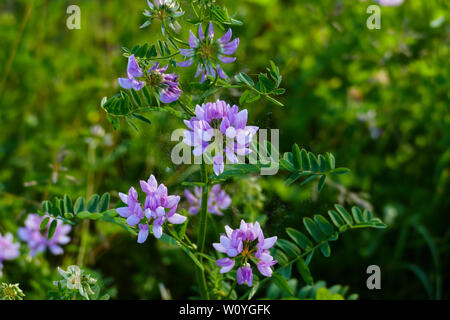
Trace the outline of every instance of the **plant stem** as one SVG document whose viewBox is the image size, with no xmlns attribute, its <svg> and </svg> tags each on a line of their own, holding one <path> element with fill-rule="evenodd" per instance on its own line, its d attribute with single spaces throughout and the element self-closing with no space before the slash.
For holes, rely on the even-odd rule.
<svg viewBox="0 0 450 320">
<path fill-rule="evenodd" d="M 205 240 L 206 236 L 207 224 L 207 211 L 208 189 L 208 178 L 206 165 L 203 159 L 202 161 L 201 168 L 202 182 L 206 183 L 202 188 L 202 196 L 200 216 L 200 222 L 198 235 L 197 246 L 200 253 L 204 253 Z M 207 290 L 207 286 L 206 282 L 205 273 L 197 267 L 197 278 L 199 285 L 200 292 L 202 299 L 209 300 L 209 294 Z M 199 259 L 202 264 L 203 261 L 203 257 L 199 255 Z"/>
<path fill-rule="evenodd" d="M 231 287 L 226 297 L 225 298 L 225 299 L 229 299 L 230 296 L 232 292 L 236 286 L 237 282 L 237 279 L 235 278 Z"/>
<path fill-rule="evenodd" d="M 94 171 L 95 159 L 96 143 L 90 143 L 88 147 L 88 174 L 87 181 L 86 200 L 94 193 L 94 187 L 95 175 Z M 86 219 L 87 220 L 83 220 L 80 237 L 80 247 L 77 259 L 77 263 L 80 267 L 84 266 L 84 261 L 86 253 L 88 243 L 89 233 L 90 220 Z"/>
</svg>

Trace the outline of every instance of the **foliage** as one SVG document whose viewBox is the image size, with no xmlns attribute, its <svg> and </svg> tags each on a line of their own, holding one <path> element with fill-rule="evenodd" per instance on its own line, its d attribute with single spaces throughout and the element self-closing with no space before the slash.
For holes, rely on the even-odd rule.
<svg viewBox="0 0 450 320">
<path fill-rule="evenodd" d="M 285 298 L 312 299 L 356 298 L 347 294 L 349 287 L 363 299 L 448 298 L 448 224 L 450 173 L 448 98 L 449 86 L 446 64 L 448 60 L 448 4 L 444 1 L 406 1 L 399 7 L 382 7 L 382 30 L 365 29 L 367 1 L 269 1 L 263 0 L 225 1 L 180 1 L 184 14 L 176 18 L 182 27 L 178 33 L 155 18 L 142 29 L 149 17 L 140 13 L 148 7 L 146 1 L 110 1 L 103 3 L 81 1 L 82 29 L 67 30 L 64 23 L 65 3 L 23 0 L 0 3 L 0 36 L 5 44 L 0 54 L 0 120 L 3 128 L 0 143 L 0 234 L 13 233 L 17 241 L 17 229 L 23 225 L 28 212 L 47 213 L 72 226 L 71 240 L 60 257 L 47 252 L 31 258 L 23 241 L 19 259 L 3 262 L 2 282 L 19 283 L 28 299 L 45 299 L 58 275 L 57 266 L 78 265 L 100 280 L 111 297 L 147 299 L 201 297 L 197 282 L 191 275 L 203 266 L 211 299 Z M 228 165 L 220 177 L 208 170 L 208 182 L 203 182 L 200 166 L 174 165 L 170 159 L 170 133 L 193 115 L 195 105 L 220 98 L 248 109 L 249 122 L 263 128 L 280 128 L 280 171 L 274 176 L 257 175 L 263 163 Z M 186 224 L 169 228 L 161 240 L 137 246 L 135 232 L 114 209 L 120 206 L 118 194 L 153 172 L 174 193 L 182 195 L 185 185 L 209 187 L 218 182 L 234 199 L 223 217 L 209 217 L 205 237 L 206 251 L 201 253 L 196 241 L 201 217 L 192 215 Z M 211 244 L 217 240 L 225 225 L 238 226 L 241 219 L 260 222 L 266 233 L 280 238 L 272 252 L 278 261 L 272 278 L 255 276 L 253 287 L 233 286 L 234 274 L 220 274 Z M 185 48 L 189 30 L 213 20 L 216 33 L 223 34 L 230 26 L 240 39 L 236 63 L 226 65 L 229 81 L 210 78 L 201 84 L 192 81 L 195 68 L 177 68 L 179 48 Z M 117 82 L 131 53 L 142 63 L 159 61 L 178 73 L 184 94 L 173 104 L 161 104 L 157 96 L 145 88 L 140 91 L 120 89 Z M 364 269 L 373 263 L 382 267 L 383 289 L 370 291 L 365 287 Z M 340 240 L 333 247 L 333 260 L 323 260 L 331 253 L 329 241 Z M 345 285 L 328 287 L 316 279 Z M 121 269 L 111 262 L 121 259 Z M 390 227 L 382 230 L 368 230 L 386 225 Z M 344 232 L 362 227 L 360 232 Z"/>
</svg>

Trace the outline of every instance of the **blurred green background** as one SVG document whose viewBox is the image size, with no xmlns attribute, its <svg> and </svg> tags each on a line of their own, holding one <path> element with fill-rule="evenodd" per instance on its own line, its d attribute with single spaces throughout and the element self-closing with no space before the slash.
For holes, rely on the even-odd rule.
<svg viewBox="0 0 450 320">
<path fill-rule="evenodd" d="M 399 7 L 381 7 L 381 30 L 368 30 L 366 8 L 375 1 L 301 0 L 227 0 L 221 2 L 245 24 L 232 30 L 240 39 L 236 63 L 224 67 L 228 75 L 245 72 L 252 76 L 263 71 L 271 58 L 280 68 L 286 93 L 280 99 L 286 107 L 281 108 L 263 100 L 245 106 L 249 111 L 249 122 L 263 128 L 280 128 L 280 150 L 288 152 L 294 142 L 315 153 L 333 152 L 339 165 L 353 170 L 330 183 L 317 195 L 315 185 L 284 187 L 285 172 L 272 177 L 257 176 L 229 183 L 223 188 L 234 197 L 232 206 L 223 218 L 214 218 L 218 227 L 226 223 L 236 224 L 243 217 L 265 215 L 268 221 L 265 233 L 285 237 L 283 229 L 288 226 L 300 228 L 302 217 L 325 213 L 336 202 L 369 207 L 389 225 L 389 229 L 363 231 L 345 235 L 332 246 L 332 255 L 329 259 L 316 255 L 310 267 L 315 280 L 324 279 L 329 285 L 346 284 L 363 299 L 408 299 L 449 298 L 450 204 L 450 165 L 449 54 L 450 34 L 448 1 L 407 0 Z M 118 91 L 117 77 L 124 75 L 126 66 L 121 47 L 154 42 L 160 34 L 158 22 L 146 29 L 138 29 L 145 20 L 142 12 L 147 6 L 146 1 L 97 1 L 3 0 L 0 7 L 0 233 L 16 233 L 28 213 L 35 212 L 42 200 L 67 193 L 74 197 L 111 191 L 113 202 L 118 202 L 117 192 L 124 192 L 152 173 L 168 185 L 170 193 L 182 194 L 185 166 L 174 166 L 170 160 L 172 130 L 181 127 L 180 122 L 164 113 L 147 113 L 152 125 L 138 123 L 138 134 L 124 122 L 120 131 L 114 131 L 100 106 L 101 97 L 114 95 Z M 26 246 L 22 245 L 23 258 L 4 263 L 4 280 L 20 283 L 28 298 L 45 298 L 52 280 L 56 280 L 56 267 L 79 262 L 100 274 L 114 298 L 160 299 L 165 294 L 175 298 L 186 298 L 193 294 L 193 267 L 182 251 L 152 240 L 141 246 L 127 233 L 112 224 L 91 224 L 86 255 L 79 257 L 80 226 L 71 231 L 72 242 L 65 247 L 65 256 L 54 257 L 47 253 L 32 259 L 26 256 Z M 366 267 L 372 264 L 380 265 L 383 289 L 371 291 L 366 288 Z M 66 9 L 71 3 L 81 7 L 81 30 L 68 30 Z M 239 92 L 225 90 L 216 96 L 236 104 L 239 99 Z M 179 70 L 182 82 L 193 74 L 192 68 Z M 218 240 L 217 233 L 210 229 L 208 243 Z M 189 24 L 179 37 L 187 39 Z M 194 226 L 198 222 L 195 216 L 190 220 Z"/>
</svg>

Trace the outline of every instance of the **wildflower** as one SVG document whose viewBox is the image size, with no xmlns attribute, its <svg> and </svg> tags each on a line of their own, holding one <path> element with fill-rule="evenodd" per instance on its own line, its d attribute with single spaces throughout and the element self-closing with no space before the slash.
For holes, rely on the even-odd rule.
<svg viewBox="0 0 450 320">
<path fill-rule="evenodd" d="M 67 271 L 66 271 L 58 267 L 58 271 L 64 279 L 58 281 L 54 281 L 53 284 L 61 288 L 66 288 L 72 291 L 79 291 L 80 295 L 89 300 L 89 295 L 95 294 L 91 287 L 96 284 L 97 280 L 88 274 L 84 274 L 84 270 L 80 269 L 78 265 L 72 265 L 67 268 Z"/>
<path fill-rule="evenodd" d="M 0 286 L 0 298 L 4 300 L 22 300 L 25 295 L 21 289 L 19 287 L 19 283 L 13 284 L 2 283 Z"/>
<path fill-rule="evenodd" d="M 159 63 L 157 62 L 153 67 L 149 69 L 148 74 L 148 82 L 150 86 L 158 90 L 161 102 L 166 103 L 170 103 L 176 101 L 179 97 L 183 91 L 178 87 L 178 75 L 174 73 L 167 74 L 165 73 L 169 65 L 164 66 L 166 67 L 159 68 Z"/>
<path fill-rule="evenodd" d="M 150 10 L 146 9 L 143 14 L 149 18 L 140 28 L 144 28 L 151 24 L 154 19 L 158 19 L 162 21 L 161 25 L 162 33 L 165 34 L 165 27 L 166 25 L 174 31 L 178 33 L 181 28 L 180 24 L 175 20 L 184 14 L 178 2 L 174 0 L 154 0 L 153 3 L 148 0 L 147 1 Z"/>
<path fill-rule="evenodd" d="M 70 238 L 67 234 L 71 231 L 71 226 L 63 223 L 62 221 L 57 219 L 57 224 L 53 235 L 51 239 L 48 239 L 48 233 L 50 225 L 55 218 L 45 215 L 41 217 L 37 214 L 29 214 L 25 222 L 25 227 L 19 228 L 18 235 L 21 240 L 25 241 L 31 250 L 31 256 L 35 256 L 37 253 L 42 252 L 48 247 L 53 255 L 59 255 L 64 252 L 60 245 L 64 245 L 70 242 Z M 49 220 L 45 230 L 41 234 L 40 226 L 42 221 L 48 216 Z"/>
<path fill-rule="evenodd" d="M 142 208 L 138 200 L 138 195 L 136 190 L 132 187 L 128 191 L 128 196 L 123 193 L 119 193 L 119 196 L 123 202 L 127 204 L 127 207 L 121 207 L 116 209 L 117 213 L 122 217 L 127 218 L 127 223 L 131 226 L 138 224 L 144 215 Z"/>
<path fill-rule="evenodd" d="M 20 244 L 18 243 L 14 243 L 13 240 L 13 236 L 11 233 L 8 233 L 3 236 L 0 233 L 0 278 L 2 274 L 2 268 L 3 266 L 2 261 L 7 260 L 12 260 L 18 257 L 19 256 L 19 252 Z"/>
<path fill-rule="evenodd" d="M 195 62 L 197 65 L 197 71 L 195 77 L 201 76 L 200 84 L 204 82 L 207 76 L 216 77 L 216 74 L 225 80 L 227 76 L 222 69 L 219 63 L 220 62 L 227 64 L 236 60 L 236 58 L 227 56 L 228 55 L 232 55 L 236 50 L 239 44 L 239 38 L 231 39 L 232 33 L 231 28 L 219 39 L 214 40 L 214 31 L 212 22 L 209 23 L 208 35 L 205 37 L 201 24 L 199 25 L 198 34 L 198 38 L 190 31 L 189 43 L 190 49 L 180 49 L 180 54 L 187 58 L 185 61 L 178 63 L 178 66 L 185 67 L 191 66 Z"/>
<path fill-rule="evenodd" d="M 272 273 L 271 267 L 277 263 L 270 254 L 268 250 L 275 244 L 277 237 L 264 238 L 263 232 L 258 222 L 252 223 L 247 223 L 243 220 L 241 220 L 240 228 L 233 230 L 229 226 L 225 226 L 226 234 L 220 235 L 220 243 L 213 243 L 214 248 L 219 252 L 226 253 L 228 257 L 216 260 L 216 264 L 221 268 L 220 273 L 225 273 L 232 270 L 237 262 L 238 266 L 236 274 L 238 285 L 245 283 L 250 287 L 252 286 L 253 274 L 251 267 L 248 261 L 256 259 L 257 263 L 257 268 L 262 275 L 267 277 L 271 277 Z"/>
<path fill-rule="evenodd" d="M 250 287 L 252 286 L 253 274 L 249 264 L 247 262 L 246 264 L 238 269 L 236 275 L 237 279 L 237 283 L 240 285 L 244 283 L 248 283 L 246 284 Z"/>
<path fill-rule="evenodd" d="M 219 184 L 215 184 L 211 189 L 208 196 L 208 212 L 219 216 L 223 215 L 222 210 L 228 208 L 231 202 L 230 196 L 223 190 L 221 188 Z M 187 188 L 184 192 L 186 197 L 188 201 L 191 205 L 188 211 L 191 214 L 197 214 L 200 208 L 201 204 L 202 192 L 202 188 L 196 187 L 195 186 L 193 195 Z"/>
<path fill-rule="evenodd" d="M 166 221 L 172 224 L 180 224 L 186 222 L 186 217 L 176 213 L 177 207 L 180 200 L 180 196 L 168 195 L 167 187 L 163 184 L 158 185 L 157 181 L 152 174 L 147 181 L 141 180 L 140 184 L 142 191 L 147 195 L 143 206 L 138 200 L 138 196 L 136 190 L 131 186 L 128 196 L 122 193 L 119 194 L 123 202 L 128 206 L 116 209 L 119 215 L 127 218 L 127 223 L 133 226 L 139 223 L 138 243 L 142 243 L 146 241 L 149 231 L 149 225 L 152 224 L 152 232 L 156 238 L 161 238 L 163 230 L 163 226 Z"/>
<path fill-rule="evenodd" d="M 139 78 L 143 76 L 143 72 L 141 68 L 139 66 L 135 58 L 134 54 L 133 54 L 129 56 L 127 68 L 127 78 L 119 78 L 118 81 L 121 87 L 125 88 L 126 89 L 133 89 L 138 91 L 141 90 L 145 83 L 142 81 L 137 80 L 136 78 Z"/>
<path fill-rule="evenodd" d="M 219 129 L 219 133 L 226 136 L 225 156 L 232 163 L 239 163 L 237 155 L 244 156 L 250 153 L 249 145 L 254 135 L 259 128 L 255 126 L 247 126 L 248 113 L 246 109 L 240 111 L 237 105 L 231 106 L 224 101 L 218 100 L 213 103 L 209 102 L 201 105 L 197 105 L 195 111 L 196 116 L 184 121 L 189 130 L 185 130 L 184 135 L 184 142 L 189 145 L 194 147 L 193 152 L 194 156 L 199 156 L 205 152 L 213 143 L 213 137 L 214 129 Z M 224 171 L 224 162 L 223 147 L 219 145 L 219 151 L 213 158 L 213 168 L 216 175 L 218 175 Z"/>
<path fill-rule="evenodd" d="M 178 86 L 178 75 L 174 73 L 164 73 L 167 71 L 168 65 L 160 68 L 158 62 L 151 67 L 145 72 L 139 65 L 133 53 L 129 56 L 127 70 L 128 78 L 120 78 L 118 79 L 120 86 L 126 89 L 133 89 L 138 91 L 142 89 L 145 84 L 158 93 L 160 101 L 164 103 L 170 103 L 176 101 L 183 91 Z"/>
</svg>

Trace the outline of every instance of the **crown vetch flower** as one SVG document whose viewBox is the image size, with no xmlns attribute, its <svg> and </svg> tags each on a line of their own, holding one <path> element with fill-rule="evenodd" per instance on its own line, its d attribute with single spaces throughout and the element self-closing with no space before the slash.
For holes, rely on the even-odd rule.
<svg viewBox="0 0 450 320">
<path fill-rule="evenodd" d="M 127 195 L 123 193 L 119 193 L 119 196 L 124 203 L 127 204 L 127 207 L 121 207 L 116 209 L 117 213 L 122 217 L 127 218 L 127 223 L 131 226 L 138 224 L 144 215 L 142 208 L 138 200 L 138 194 L 134 187 L 131 187 Z"/>
<path fill-rule="evenodd" d="M 224 158 L 223 154 L 220 150 L 225 150 L 225 154 L 228 160 L 232 163 L 239 163 L 237 155 L 244 156 L 251 152 L 249 145 L 254 135 L 259 128 L 255 126 L 247 126 L 248 113 L 246 109 L 240 111 L 237 105 L 231 106 L 221 99 L 215 102 L 209 102 L 201 105 L 197 105 L 195 111 L 196 116 L 184 121 L 189 130 L 185 130 L 184 135 L 184 142 L 189 145 L 194 147 L 193 152 L 194 156 L 199 156 L 205 152 L 212 143 L 214 143 L 213 139 L 214 129 L 219 129 L 221 133 L 227 137 L 225 148 L 220 147 L 219 152 L 213 158 L 213 168 L 216 175 L 222 173 L 224 169 Z"/>
<path fill-rule="evenodd" d="M 139 78 L 143 76 L 143 72 L 141 68 L 139 66 L 135 58 L 134 54 L 133 54 L 129 56 L 127 68 L 127 78 L 120 78 L 118 79 L 119 85 L 125 89 L 133 89 L 138 91 L 141 90 L 145 83 L 142 81 L 137 80 L 136 78 Z"/>
<path fill-rule="evenodd" d="M 128 206 L 116 209 L 119 215 L 127 218 L 127 223 L 133 226 L 138 224 L 138 243 L 142 243 L 146 241 L 149 233 L 149 225 L 152 224 L 152 230 L 155 237 L 159 239 L 162 235 L 163 229 L 162 227 L 166 221 L 172 224 L 180 224 L 186 222 L 186 217 L 175 212 L 181 197 L 174 195 L 168 195 L 167 187 L 163 184 L 158 185 L 157 181 L 152 174 L 147 181 L 141 180 L 140 184 L 142 191 L 147 195 L 143 206 L 138 200 L 138 195 L 135 189 L 131 186 L 128 196 L 121 193 L 119 194 L 123 202 Z"/>
<path fill-rule="evenodd" d="M 208 196 L 208 212 L 219 216 L 223 215 L 222 210 L 228 208 L 231 203 L 231 197 L 223 190 L 221 188 L 219 184 L 215 184 L 211 189 Z M 184 193 L 188 201 L 191 205 L 188 211 L 191 214 L 197 214 L 199 210 L 201 205 L 202 193 L 202 188 L 198 187 L 194 187 L 194 195 L 187 189 L 185 189 Z"/>
<path fill-rule="evenodd" d="M 126 89 L 133 89 L 138 91 L 142 89 L 144 85 L 147 85 L 158 93 L 160 101 L 164 103 L 170 103 L 176 101 L 183 91 L 178 86 L 178 75 L 174 73 L 166 73 L 168 65 L 159 68 L 159 62 L 156 63 L 145 72 L 139 65 L 133 53 L 129 56 L 127 70 L 128 78 L 120 78 L 118 79 L 120 86 Z"/>
<path fill-rule="evenodd" d="M 273 272 L 271 267 L 277 263 L 270 254 L 268 250 L 275 244 L 277 237 L 265 238 L 262 230 L 258 222 L 252 223 L 247 223 L 243 220 L 241 220 L 240 228 L 233 230 L 229 226 L 225 226 L 226 234 L 220 235 L 220 243 L 213 243 L 214 248 L 220 252 L 225 253 L 229 256 L 216 260 L 216 264 L 221 268 L 220 273 L 230 272 L 237 263 L 238 267 L 236 275 L 239 286 L 245 282 L 250 287 L 252 286 L 253 274 L 250 264 L 247 262 L 255 258 L 257 261 L 257 268 L 262 275 L 270 278 Z"/>
<path fill-rule="evenodd" d="M 161 20 L 162 24 L 161 25 L 162 33 L 165 34 L 165 27 L 166 25 L 174 31 L 178 33 L 181 28 L 180 24 L 175 20 L 184 14 L 178 2 L 174 0 L 155 0 L 152 2 L 148 0 L 147 1 L 149 9 L 144 10 L 144 16 L 150 18 L 139 28 L 144 28 L 151 24 L 153 19 L 157 19 Z"/>
<path fill-rule="evenodd" d="M 60 245 L 64 245 L 70 242 L 70 238 L 68 235 L 71 230 L 71 226 L 64 223 L 60 220 L 56 218 L 57 222 L 54 234 L 51 239 L 48 239 L 48 233 L 50 225 L 56 219 L 48 215 L 40 216 L 37 214 L 29 214 L 25 222 L 25 227 L 19 228 L 18 235 L 20 239 L 26 242 L 31 251 L 31 256 L 35 256 L 37 253 L 42 252 L 48 247 L 53 255 L 61 255 L 64 251 Z M 45 230 L 41 233 L 40 226 L 41 222 L 48 217 L 50 217 Z"/>
<path fill-rule="evenodd" d="M 225 80 L 227 77 L 220 65 L 219 62 L 227 64 L 236 60 L 236 58 L 227 56 L 234 54 L 239 44 L 239 38 L 231 39 L 232 34 L 231 27 L 220 39 L 214 39 L 214 31 L 212 22 L 210 21 L 207 36 L 204 35 L 201 23 L 198 29 L 198 37 L 190 30 L 189 44 L 190 48 L 188 49 L 180 49 L 180 54 L 187 58 L 185 61 L 178 63 L 178 66 L 183 67 L 189 67 L 195 62 L 197 65 L 197 71 L 195 77 L 201 76 L 200 84 L 204 82 L 207 76 L 216 77 L 216 74 Z"/>
<path fill-rule="evenodd" d="M 0 232 L 0 277 L 2 274 L 2 269 L 3 265 L 2 262 L 6 260 L 12 260 L 18 257 L 19 256 L 19 252 L 20 244 L 18 243 L 14 243 L 13 240 L 13 235 L 10 233 L 6 233 L 3 237 Z"/>
</svg>

